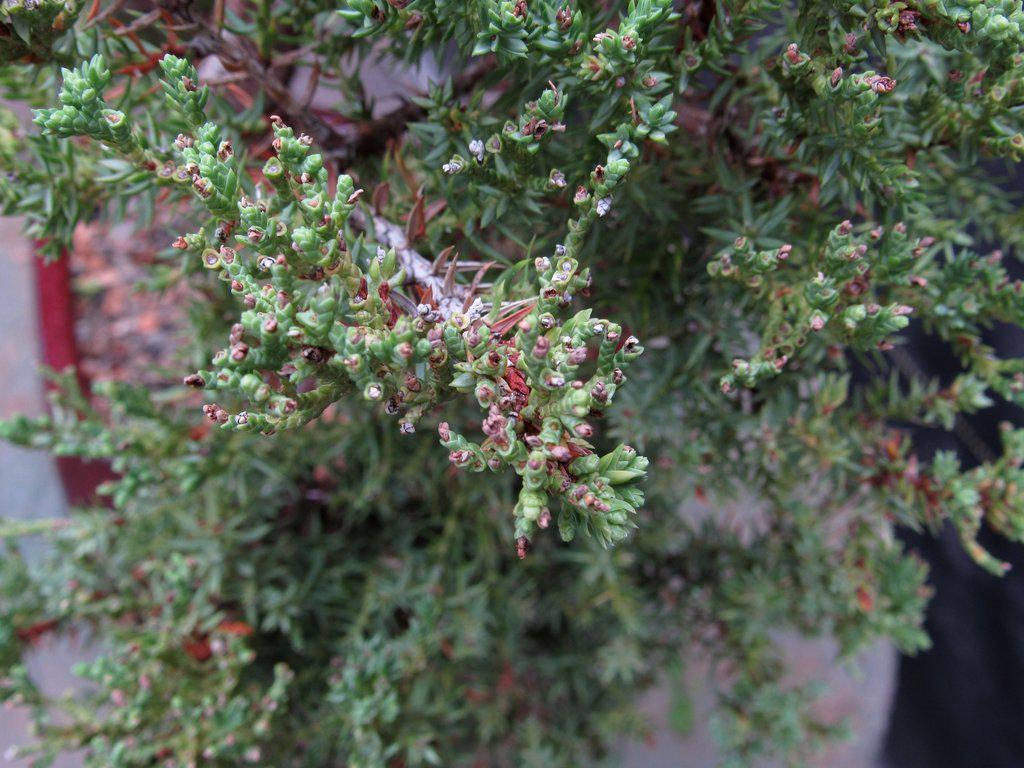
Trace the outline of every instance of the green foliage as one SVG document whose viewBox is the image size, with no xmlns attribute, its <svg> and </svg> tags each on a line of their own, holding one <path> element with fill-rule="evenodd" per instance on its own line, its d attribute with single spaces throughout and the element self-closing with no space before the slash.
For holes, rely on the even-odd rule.
<svg viewBox="0 0 1024 768">
<path fill-rule="evenodd" d="M 45 61 L 54 57 L 54 45 L 73 23 L 81 5 L 77 0 L 5 0 L 0 7 L 0 66 L 16 61 Z"/>
<path fill-rule="evenodd" d="M 1024 405 L 1024 361 L 999 358 L 983 335 L 1000 324 L 1024 325 L 1021 283 L 1011 277 L 1023 245 L 1019 198 L 1004 187 L 1024 149 L 1021 11 L 1019 4 L 698 2 L 677 13 L 669 0 L 596 3 L 532 0 L 263 0 L 249 4 L 163 4 L 149 13 L 102 2 L 88 11 L 43 0 L 2 5 L 0 82 L 6 98 L 35 107 L 37 131 L 0 112 L 1 200 L 57 256 L 83 220 L 162 221 L 170 247 L 152 255 L 155 286 L 188 282 L 194 331 L 181 386 L 102 385 L 88 398 L 64 372 L 49 416 L 4 421 L 0 436 L 15 443 L 110 463 L 116 476 L 101 488 L 108 506 L 79 510 L 67 522 L 0 523 L 1 539 L 45 533 L 50 550 L 32 563 L 13 546 L 0 563 L 0 696 L 33 710 L 38 760 L 81 749 L 89 766 L 565 766 L 615 764 L 615 739 L 647 732 L 632 706 L 637 693 L 670 670 L 675 726 L 692 728 L 681 650 L 721 663 L 714 727 L 726 765 L 798 764 L 843 728 L 815 714 L 816 685 L 793 686 L 777 644 L 780 632 L 835 636 L 843 660 L 882 637 L 909 653 L 925 648 L 926 567 L 894 539 L 894 527 L 954 528 L 982 568 L 1004 569 L 977 541 L 983 526 L 1024 541 L 1024 430 L 1007 426 L 992 456 L 921 455 L 905 425 L 953 430 L 1000 399 Z M 91 686 L 57 702 L 41 695 L 21 658 L 45 634 L 86 628 L 100 640 L 100 658 L 79 670 Z M 375 61 L 441 62 L 445 76 L 388 113 L 360 71 Z M 909 323 L 946 346 L 961 369 L 949 382 L 923 378 L 903 349 Z"/>
</svg>

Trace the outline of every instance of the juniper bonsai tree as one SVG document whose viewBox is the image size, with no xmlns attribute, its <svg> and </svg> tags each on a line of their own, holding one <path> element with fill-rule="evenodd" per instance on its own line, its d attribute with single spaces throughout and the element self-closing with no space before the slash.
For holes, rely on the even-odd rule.
<svg viewBox="0 0 1024 768">
<path fill-rule="evenodd" d="M 5 112 L 0 122 L 3 203 L 51 258 L 63 258 L 79 222 L 128 218 L 136 230 L 166 232 L 147 290 L 189 283 L 192 344 L 171 361 L 165 388 L 105 381 L 88 398 L 65 372 L 48 418 L 7 420 L 1 434 L 16 443 L 111 463 L 102 500 L 67 519 L 0 526 L 11 545 L 0 565 L 0 696 L 32 710 L 36 740 L 22 749 L 41 766 L 63 751 L 80 751 L 89 766 L 574 766 L 613 763 L 616 739 L 647 732 L 635 695 L 696 648 L 719 664 L 716 729 L 728 765 L 797 764 L 837 729 L 815 715 L 813 687 L 786 683 L 777 630 L 835 635 L 845 656 L 884 636 L 909 653 L 925 647 L 926 567 L 893 536 L 894 527 L 954 527 L 981 568 L 1004 570 L 977 542 L 982 526 L 1024 539 L 1024 431 L 1006 426 L 1001 449 L 968 467 L 952 453 L 921 454 L 908 426 L 965 429 L 962 417 L 1001 401 L 1024 403 L 1024 360 L 999 358 L 983 335 L 996 324 L 1024 325 L 1024 289 L 1003 263 L 1024 246 L 1018 200 L 1006 185 L 1024 151 L 1024 15 L 1018 2 L 607 0 L 259 0 L 255 2 L 5 0 L 0 8 L 0 80 L 6 100 L 35 108 L 34 127 Z M 90 684 L 71 698 L 47 699 L 25 670 L 24 653 L 42 633 L 88 630 L 100 655 L 78 670 Z M 910 322 L 947 345 L 960 373 L 941 383 L 923 377 L 904 348 Z M 432 84 L 385 108 L 365 64 L 429 66 Z M 44 558 L 26 562 L 13 541 L 38 532 L 51 541 Z"/>
</svg>

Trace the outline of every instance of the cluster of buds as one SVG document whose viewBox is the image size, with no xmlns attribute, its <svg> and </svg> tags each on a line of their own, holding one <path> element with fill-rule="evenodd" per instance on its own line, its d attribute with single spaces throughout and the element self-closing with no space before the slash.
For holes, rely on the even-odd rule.
<svg viewBox="0 0 1024 768">
<path fill-rule="evenodd" d="M 646 55 L 649 41 L 679 17 L 674 11 L 672 0 L 646 0 L 629 3 L 616 25 L 588 38 L 586 13 L 572 7 L 572 2 L 529 2 L 525 0 L 482 0 L 476 3 L 472 14 L 466 14 L 465 3 L 458 0 L 436 0 L 432 3 L 420 2 L 410 4 L 379 0 L 349 0 L 339 12 L 342 17 L 356 26 L 355 36 L 396 34 L 415 26 L 420 37 L 439 41 L 453 37 L 461 42 L 472 41 L 472 55 L 495 54 L 500 60 L 508 62 L 532 58 L 566 67 L 566 74 L 619 89 L 631 83 L 650 88 L 659 82 Z"/>
<path fill-rule="evenodd" d="M 888 285 L 904 283 L 913 289 L 910 272 L 933 240 L 925 237 L 912 245 L 902 223 L 887 229 L 879 227 L 855 236 L 853 224 L 844 220 L 831 231 L 820 254 L 799 254 L 788 243 L 773 249 L 756 250 L 747 238 L 739 237 L 731 248 L 721 251 L 709 262 L 708 271 L 713 276 L 738 280 L 763 298 L 781 299 L 782 310 L 771 324 L 758 352 L 750 359 L 735 359 L 731 371 L 720 380 L 723 391 L 730 392 L 738 386 L 751 387 L 781 372 L 812 337 L 826 344 L 842 343 L 859 349 L 888 348 L 888 338 L 906 326 L 913 308 L 897 301 L 881 304 L 874 301 L 873 279 Z"/>
<path fill-rule="evenodd" d="M 604 30 L 593 37 L 591 50 L 581 63 L 578 74 L 579 79 L 605 83 L 616 89 L 622 88 L 628 84 L 637 84 L 644 88 L 651 88 L 659 82 L 645 56 L 648 42 L 660 28 L 677 18 L 671 0 L 652 0 L 648 2 L 630 4 L 628 13 L 621 19 L 617 28 Z"/>
<path fill-rule="evenodd" d="M 967 250 L 962 250 L 948 256 L 941 269 L 932 268 L 914 275 L 910 286 L 904 289 L 908 301 L 914 300 L 927 314 L 930 329 L 950 344 L 965 368 L 1003 398 L 1018 405 L 1024 405 L 1024 360 L 1018 357 L 1002 359 L 993 354 L 992 349 L 980 341 L 984 326 L 993 321 L 1019 326 L 1024 324 L 1024 281 L 1013 278 L 1003 263 L 1003 254 L 999 251 L 983 255 Z"/>
<path fill-rule="evenodd" d="M 441 167 L 444 174 L 454 176 L 465 173 L 469 177 L 516 195 L 534 179 L 534 157 L 552 136 L 565 131 L 564 118 L 567 102 L 566 96 L 551 84 L 537 100 L 528 102 L 522 115 L 515 121 L 507 121 L 500 133 L 493 133 L 487 140 L 473 139 L 467 145 L 472 162 L 457 153 Z"/>
<path fill-rule="evenodd" d="M 949 451 L 939 451 L 928 465 L 922 464 L 911 450 L 909 441 L 894 436 L 886 439 L 882 445 L 866 447 L 862 461 L 867 482 L 874 486 L 886 488 L 895 507 L 894 513 L 928 521 L 933 526 L 947 519 L 957 532 L 967 553 L 980 565 L 996 575 L 1003 575 L 1010 567 L 986 550 L 978 540 L 983 524 L 987 524 L 1006 537 L 1019 542 L 1024 534 L 1024 431 L 1005 422 L 999 425 L 1003 451 L 998 458 L 981 464 L 968 471 L 963 471 L 956 453 Z"/>
<path fill-rule="evenodd" d="M 812 104 L 817 109 L 842 109 L 847 119 L 840 121 L 855 139 L 862 139 L 880 130 L 879 97 L 891 93 L 898 85 L 893 78 L 870 71 L 848 74 L 840 67 L 833 67 L 828 57 L 816 58 L 800 51 L 796 43 L 791 43 L 779 58 L 779 66 L 773 68 L 793 100 L 805 108 Z M 800 91 L 805 87 L 810 87 L 810 93 Z"/>
<path fill-rule="evenodd" d="M 900 0 L 872 3 L 868 15 L 868 23 L 885 33 L 893 35 L 901 40 L 910 36 L 930 38 L 949 50 L 967 51 L 980 47 L 987 48 L 997 61 L 1002 56 L 1011 57 L 1024 46 L 1024 14 L 1019 3 L 1009 0 L 986 2 L 982 0 L 969 0 L 953 5 L 931 2 L 912 8 Z M 851 2 L 838 3 L 838 9 L 847 14 L 850 23 L 865 24 L 863 9 Z"/>
<path fill-rule="evenodd" d="M 139 135 L 133 130 L 125 113 L 119 110 L 109 108 L 103 97 L 103 91 L 110 82 L 111 74 L 102 56 L 98 54 L 75 70 L 62 69 L 63 83 L 59 96 L 61 104 L 59 108 L 37 110 L 34 122 L 50 134 L 64 138 L 84 135 L 104 144 L 137 163 L 155 170 L 156 162 L 149 156 Z"/>
<path fill-rule="evenodd" d="M 593 318 L 587 309 L 560 324 L 555 314 L 589 284 L 589 273 L 569 255 L 557 255 L 540 258 L 534 263 L 540 279 L 540 292 L 534 308 L 516 324 L 510 339 L 498 338 L 491 344 L 472 326 L 460 339 L 451 334 L 453 354 L 469 352 L 455 367 L 454 388 L 473 393 L 487 414 L 482 427 L 487 439 L 477 445 L 442 422 L 439 433 L 454 465 L 477 471 L 513 468 L 524 480 L 515 512 L 517 538 L 521 552 L 538 529 L 546 528 L 553 519 L 549 498 L 558 498 L 557 523 L 563 539 L 570 540 L 581 528 L 608 546 L 626 537 L 632 525 L 632 514 L 644 498 L 633 482 L 644 476 L 648 461 L 624 445 L 599 460 L 587 439 L 595 433 L 589 418 L 604 411 L 625 379 L 624 369 L 643 352 L 638 340 L 607 320 Z"/>
<path fill-rule="evenodd" d="M 773 130 L 767 132 L 773 137 L 768 144 L 769 152 L 788 152 L 787 147 L 796 146 L 803 162 L 818 166 L 821 185 L 826 186 L 837 177 L 842 180 L 845 197 L 852 202 L 855 189 L 868 187 L 888 200 L 911 197 L 917 187 L 917 181 L 903 154 L 894 152 L 883 121 L 886 112 L 898 108 L 892 95 L 898 84 L 892 77 L 869 70 L 863 72 L 845 71 L 832 55 L 806 54 L 793 42 L 767 67 L 779 86 L 784 99 L 772 112 Z M 802 141 L 808 135 L 816 136 L 813 142 Z M 851 55 L 847 66 L 860 57 Z"/>
<path fill-rule="evenodd" d="M 224 348 L 212 358 L 212 366 L 184 378 L 187 386 L 226 393 L 230 402 L 244 402 L 242 411 L 214 401 L 203 406 L 207 418 L 223 428 L 272 433 L 309 422 L 347 394 L 353 394 L 398 420 L 401 433 L 411 433 L 424 414 L 463 393 L 473 394 L 486 415 L 482 425 L 486 439 L 478 445 L 442 426 L 441 437 L 455 465 L 477 470 L 510 467 L 523 478 L 523 490 L 515 510 L 518 546 L 553 519 L 546 502 L 549 494 L 562 500 L 558 529 L 567 540 L 582 528 L 608 546 L 628 535 L 632 514 L 643 498 L 634 483 L 643 476 L 647 461 L 625 446 L 602 458 L 593 455 L 591 418 L 602 413 L 625 378 L 624 369 L 643 351 L 637 340 L 609 321 L 593 319 L 587 309 L 564 321 L 558 320 L 577 295 L 589 289 L 590 273 L 575 258 L 585 232 L 630 165 L 623 155 L 637 152 L 631 141 L 614 141 L 607 164 L 594 170 L 582 215 L 553 256 L 535 259 L 535 275 L 523 274 L 487 306 L 454 285 L 417 283 L 425 278 L 403 242 L 399 247 L 377 232 L 378 245 L 354 234 L 351 220 L 373 218 L 359 206 L 360 192 L 347 175 L 340 176 L 331 192 L 322 156 L 310 151 L 311 141 L 273 117 L 273 156 L 263 165 L 264 184 L 248 188 L 232 146 L 218 126 L 203 119 L 204 92 L 198 88 L 194 69 L 169 56 L 163 63 L 165 95 L 194 128 L 173 142 L 180 157 L 171 180 L 187 183 L 214 220 L 199 231 L 179 237 L 173 245 L 196 257 L 230 287 L 242 307 Z M 40 123 L 94 136 L 102 112 L 83 113 L 79 106 L 103 103 L 99 92 L 110 77 L 99 58 L 68 78 L 66 104 L 42 117 Z M 534 105 L 520 135 L 557 125 L 565 102 L 553 88 Z M 443 291 L 466 297 L 457 303 Z"/>
</svg>

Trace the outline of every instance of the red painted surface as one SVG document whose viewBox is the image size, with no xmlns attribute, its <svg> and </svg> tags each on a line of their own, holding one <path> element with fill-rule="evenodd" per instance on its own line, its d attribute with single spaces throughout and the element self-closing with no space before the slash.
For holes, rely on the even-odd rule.
<svg viewBox="0 0 1024 768">
<path fill-rule="evenodd" d="M 76 369 L 80 386 L 88 392 L 88 384 L 79 367 L 79 357 L 75 334 L 75 324 L 69 255 L 65 253 L 58 259 L 48 262 L 37 253 L 35 260 L 35 276 L 38 322 L 42 361 L 48 367 L 60 371 L 72 366 Z M 108 464 L 100 461 L 85 461 L 76 457 L 57 457 L 56 462 L 67 500 L 72 506 L 96 502 L 96 486 L 114 476 Z M 53 388 L 49 382 L 46 389 Z"/>
</svg>

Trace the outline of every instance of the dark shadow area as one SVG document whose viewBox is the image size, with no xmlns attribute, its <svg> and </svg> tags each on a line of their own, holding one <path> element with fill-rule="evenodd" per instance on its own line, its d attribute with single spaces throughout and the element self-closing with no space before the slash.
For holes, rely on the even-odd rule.
<svg viewBox="0 0 1024 768">
<path fill-rule="evenodd" d="M 969 558 L 951 527 L 946 526 L 939 536 L 902 530 L 900 538 L 930 564 L 930 582 L 936 592 L 927 613 L 926 628 L 933 641 L 932 650 L 900 660 L 899 678 L 885 750 L 888 768 L 1020 768 L 1024 763 L 1024 619 L 1024 547 L 986 529 L 979 540 L 995 556 L 1011 565 L 1012 570 L 1001 579 L 984 571 Z M 1024 424 L 1024 411 L 1001 401 L 978 414 L 964 418 L 966 428 L 993 454 L 999 455 L 998 424 L 1003 421 Z M 923 373 L 946 380 L 956 374 L 956 363 L 946 346 L 915 333 L 906 348 Z M 966 468 L 977 464 L 981 457 L 957 435 L 928 430 L 916 430 L 915 441 L 924 456 L 939 450 L 956 450 Z M 985 338 L 1003 358 L 1024 356 L 1024 332 L 1017 328 L 995 328 Z M 1022 265 L 1007 258 L 1006 266 L 1012 277 L 1024 276 Z"/>
</svg>

